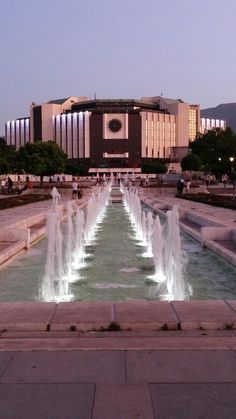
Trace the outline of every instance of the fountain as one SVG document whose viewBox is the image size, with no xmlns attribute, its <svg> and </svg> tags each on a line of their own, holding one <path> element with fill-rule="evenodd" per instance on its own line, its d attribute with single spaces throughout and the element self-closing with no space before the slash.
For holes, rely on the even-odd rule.
<svg viewBox="0 0 236 419">
<path fill-rule="evenodd" d="M 93 194 L 88 203 L 87 207 L 86 222 L 83 210 L 77 209 L 75 216 L 75 227 L 73 223 L 73 218 L 74 212 L 71 201 L 67 201 L 66 210 L 67 219 L 66 228 L 65 255 L 63 259 L 62 237 L 60 223 L 60 214 L 57 206 L 59 197 L 55 187 L 52 192 L 53 200 L 53 210 L 48 213 L 47 220 L 47 233 L 48 241 L 47 258 L 44 277 L 42 283 L 42 287 L 41 296 L 44 301 L 67 301 L 72 299 L 71 288 L 71 284 L 79 280 L 79 276 L 78 269 L 81 268 L 81 263 L 85 255 L 84 249 L 86 245 L 91 244 L 94 239 L 96 231 L 96 227 L 101 221 L 105 211 L 107 202 L 109 198 L 109 187 L 104 187 Z"/>
<path fill-rule="evenodd" d="M 40 292 L 42 300 L 47 301 L 54 301 L 59 293 L 60 296 L 63 292 L 64 294 L 62 277 L 63 275 L 62 252 L 62 241 L 60 213 L 57 209 L 48 213 L 47 218 L 47 235 L 48 239 L 47 254 L 45 273 L 43 277 L 41 288 L 41 292 Z"/>
<path fill-rule="evenodd" d="M 53 199 L 52 207 L 53 209 L 54 210 L 59 203 L 59 201 L 61 197 L 56 187 L 53 187 L 51 194 Z"/>
<path fill-rule="evenodd" d="M 0 272 L 0 301 L 34 301 L 39 299 L 45 301 L 66 301 L 77 300 L 82 301 L 111 300 L 164 299 L 168 300 L 179 299 L 227 299 L 236 298 L 235 283 L 235 269 L 206 249 L 202 249 L 200 244 L 187 236 L 179 237 L 178 209 L 174 208 L 167 213 L 166 222 L 161 224 L 159 217 L 141 206 L 139 195 L 135 189 L 121 186 L 124 202 L 107 203 L 110 196 L 109 187 L 96 188 L 85 209 L 71 208 L 71 201 L 66 206 L 68 223 L 62 226 L 58 192 L 53 190 L 53 206 L 47 217 L 48 241 L 43 240 L 15 259 Z M 193 295 L 189 287 L 188 283 L 193 287 Z M 119 190 L 113 188 L 114 195 Z M 41 290 L 39 298 L 38 291 L 39 285 Z M 186 259 L 188 263 L 185 269 Z"/>
<path fill-rule="evenodd" d="M 163 234 L 162 228 L 159 216 L 157 215 L 155 220 L 154 223 L 153 231 L 152 248 L 154 263 L 155 268 L 155 272 L 153 278 L 156 282 L 162 283 L 165 279 L 164 272 L 164 259 L 163 255 L 164 251 Z"/>
<path fill-rule="evenodd" d="M 75 269 L 79 269 L 83 264 L 85 253 L 84 229 L 85 221 L 84 210 L 78 208 L 76 212 L 75 219 L 75 243 L 73 259 L 74 259 L 73 268 Z"/>
<path fill-rule="evenodd" d="M 158 284 L 156 290 L 151 293 L 161 293 L 165 299 L 174 300 L 182 300 L 190 297 L 190 289 L 186 286 L 182 270 L 183 262 L 184 258 L 181 246 L 178 212 L 178 207 L 174 206 L 172 210 L 167 212 L 167 220 L 164 229 L 164 235 L 158 215 L 154 221 L 152 212 L 149 211 L 146 216 L 142 211 L 140 199 L 136 191 L 128 190 L 124 190 L 125 204 L 125 209 L 129 212 L 133 225 L 137 231 L 137 236 L 146 248 L 146 252 L 142 256 L 149 257 L 153 257 L 154 261 L 155 271 L 154 275 L 150 277 Z"/>
<path fill-rule="evenodd" d="M 174 206 L 172 210 L 167 212 L 167 219 L 166 224 L 164 227 L 164 234 L 165 238 L 164 251 L 165 281 L 168 295 L 170 300 L 184 300 L 186 296 L 186 285 L 184 279 L 182 270 L 183 266 L 184 255 L 182 250 L 180 237 L 179 218 L 178 206 Z"/>
<path fill-rule="evenodd" d="M 74 212 L 73 210 L 71 201 L 68 201 L 66 206 L 67 218 L 67 222 L 66 247 L 65 257 L 66 275 L 65 279 L 70 282 L 74 279 L 72 272 L 73 251 L 74 245 L 74 233 L 72 217 Z"/>
</svg>

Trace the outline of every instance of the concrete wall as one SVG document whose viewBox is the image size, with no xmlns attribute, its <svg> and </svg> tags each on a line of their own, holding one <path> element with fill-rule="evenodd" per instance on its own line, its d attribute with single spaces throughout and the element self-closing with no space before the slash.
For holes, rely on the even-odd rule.
<svg viewBox="0 0 236 419">
<path fill-rule="evenodd" d="M 42 140 L 44 141 L 53 140 L 54 136 L 53 127 L 53 116 L 54 116 L 61 113 L 61 109 L 62 109 L 61 105 L 51 104 L 42 104 Z"/>
</svg>

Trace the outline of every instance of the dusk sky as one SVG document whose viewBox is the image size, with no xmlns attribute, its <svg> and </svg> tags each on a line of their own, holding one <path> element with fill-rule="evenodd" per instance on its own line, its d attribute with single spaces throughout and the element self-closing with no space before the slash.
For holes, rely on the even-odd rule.
<svg viewBox="0 0 236 419">
<path fill-rule="evenodd" d="M 198 103 L 203 108 L 217 105 L 221 103 L 236 102 L 235 86 L 236 82 L 236 37 L 235 33 L 236 7 L 236 0 L 168 0 L 119 0 L 0 0 L 1 19 L 0 32 L 1 56 L 1 74 L 0 95 L 1 99 L 0 122 L 0 135 L 4 135 L 4 125 L 6 121 L 29 115 L 30 102 L 41 103 L 53 99 L 71 96 L 87 96 L 101 98 L 133 98 L 139 99 L 143 96 L 163 95 L 172 98 L 180 98 L 189 103 Z"/>
</svg>

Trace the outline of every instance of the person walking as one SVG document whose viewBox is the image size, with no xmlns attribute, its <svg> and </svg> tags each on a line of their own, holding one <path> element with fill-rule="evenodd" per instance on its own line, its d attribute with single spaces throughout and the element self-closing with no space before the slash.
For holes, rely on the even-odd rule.
<svg viewBox="0 0 236 419">
<path fill-rule="evenodd" d="M 8 194 L 13 193 L 13 182 L 11 178 L 9 177 L 11 176 L 8 176 L 7 183 L 7 192 L 10 193 Z"/>
<path fill-rule="evenodd" d="M 72 199 L 76 199 L 77 198 L 78 190 L 78 184 L 75 179 L 73 179 L 72 184 Z"/>
<path fill-rule="evenodd" d="M 184 184 L 184 179 L 182 178 L 178 180 L 177 185 L 177 195 L 181 195 L 183 194 Z"/>
<path fill-rule="evenodd" d="M 189 193 L 190 191 L 191 181 L 189 180 L 187 180 L 186 185 L 186 193 Z"/>
<path fill-rule="evenodd" d="M 6 190 L 6 180 L 4 177 L 1 181 L 1 193 L 4 194 L 5 194 Z"/>
<path fill-rule="evenodd" d="M 226 184 L 228 180 L 228 178 L 227 174 L 223 174 L 221 180 L 225 189 L 226 185 Z"/>
</svg>

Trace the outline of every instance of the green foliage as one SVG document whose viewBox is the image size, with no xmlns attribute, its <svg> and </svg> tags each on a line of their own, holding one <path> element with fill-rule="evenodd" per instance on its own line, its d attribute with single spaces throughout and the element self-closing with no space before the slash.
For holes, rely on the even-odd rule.
<svg viewBox="0 0 236 419">
<path fill-rule="evenodd" d="M 229 127 L 225 131 L 218 129 L 208 131 L 207 133 L 198 135 L 195 141 L 191 142 L 189 146 L 191 147 L 192 153 L 196 154 L 200 159 L 203 166 L 203 170 L 211 172 L 217 174 L 229 173 L 232 166 L 229 159 L 230 157 L 234 157 L 236 161 L 236 136 Z"/>
<path fill-rule="evenodd" d="M 15 172 L 15 167 L 16 151 L 14 146 L 8 145 L 4 139 L 5 138 L 0 138 L 0 174 L 4 174 L 11 173 Z"/>
<path fill-rule="evenodd" d="M 203 193 L 191 194 L 190 193 L 178 196 L 179 198 L 188 200 L 196 202 L 199 202 L 214 206 L 225 208 L 236 209 L 236 199 L 233 198 L 235 197 L 228 196 L 224 196 L 206 193 L 201 192 Z"/>
<path fill-rule="evenodd" d="M 89 167 L 86 165 L 76 160 L 68 160 L 68 161 L 65 168 L 65 173 L 74 176 L 86 176 L 88 173 Z"/>
<path fill-rule="evenodd" d="M 143 164 L 142 167 L 142 173 L 157 174 L 163 174 L 167 172 L 167 167 L 163 164 Z"/>
<path fill-rule="evenodd" d="M 88 174 L 89 168 L 88 166 L 84 164 L 80 164 L 79 167 L 79 175 L 82 176 L 87 176 Z"/>
<path fill-rule="evenodd" d="M 202 164 L 200 159 L 196 154 L 192 153 L 184 157 L 181 162 L 181 167 L 183 171 L 198 171 L 202 168 L 201 167 Z"/>
<path fill-rule="evenodd" d="M 35 202 L 39 202 L 39 201 L 51 199 L 51 195 L 49 194 L 45 195 L 39 194 L 29 194 L 25 195 L 15 196 L 4 197 L 6 198 L 0 200 L 0 210 L 16 207 L 28 204 Z"/>
<path fill-rule="evenodd" d="M 70 175 L 75 176 L 79 175 L 79 166 L 77 161 L 72 160 L 68 160 L 65 167 L 65 173 Z"/>
<path fill-rule="evenodd" d="M 54 141 L 49 141 L 45 142 L 27 143 L 25 146 L 21 147 L 17 153 L 17 166 L 19 173 L 23 171 L 27 173 L 30 173 L 41 177 L 54 175 L 55 173 L 59 174 L 64 172 L 67 160 L 67 156 L 63 151 Z"/>
</svg>

